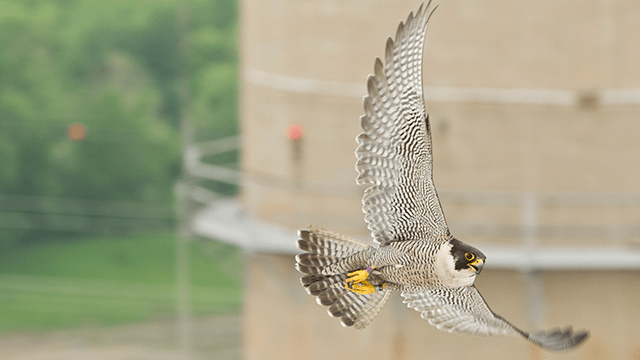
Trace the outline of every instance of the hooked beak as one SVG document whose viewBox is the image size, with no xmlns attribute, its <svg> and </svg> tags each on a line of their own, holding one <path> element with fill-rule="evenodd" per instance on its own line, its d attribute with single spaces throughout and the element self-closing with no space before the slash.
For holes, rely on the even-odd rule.
<svg viewBox="0 0 640 360">
<path fill-rule="evenodd" d="M 479 258 L 467 265 L 474 271 L 476 275 L 480 274 L 483 268 L 484 264 L 484 260 L 483 260 Z"/>
</svg>

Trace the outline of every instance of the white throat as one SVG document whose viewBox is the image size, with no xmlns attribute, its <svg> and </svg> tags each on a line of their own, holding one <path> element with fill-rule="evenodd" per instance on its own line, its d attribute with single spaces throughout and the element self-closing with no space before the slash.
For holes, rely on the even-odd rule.
<svg viewBox="0 0 640 360">
<path fill-rule="evenodd" d="M 451 251 L 452 245 L 449 243 L 444 243 L 435 255 L 435 274 L 440 281 L 440 282 L 449 287 L 457 287 L 471 285 L 475 279 L 475 272 L 469 268 L 459 270 L 455 270 L 455 263 Z"/>
</svg>

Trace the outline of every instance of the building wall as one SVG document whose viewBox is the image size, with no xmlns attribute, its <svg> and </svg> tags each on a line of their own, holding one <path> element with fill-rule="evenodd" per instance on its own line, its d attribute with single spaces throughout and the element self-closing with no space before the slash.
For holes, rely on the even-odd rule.
<svg viewBox="0 0 640 360">
<path fill-rule="evenodd" d="M 486 268 L 475 283 L 493 310 L 516 325 L 527 330 L 563 327 L 573 323 L 575 328 L 589 328 L 592 337 L 583 346 L 570 353 L 554 353 L 545 351 L 518 338 L 510 337 L 478 337 L 446 333 L 438 330 L 420 318 L 419 313 L 406 307 L 398 293 L 392 295 L 371 325 L 362 331 L 342 327 L 337 319 L 329 317 L 325 307 L 319 305 L 299 285 L 299 274 L 293 268 L 293 256 L 254 254 L 247 257 L 246 290 L 244 313 L 245 359 L 275 360 L 302 359 L 457 359 L 466 358 L 489 359 L 567 359 L 572 360 L 637 359 L 640 352 L 639 332 L 640 278 L 636 272 L 631 274 L 625 271 L 543 272 L 538 275 L 541 281 L 544 303 L 540 305 L 541 318 L 530 318 L 527 278 L 515 271 L 497 271 Z"/>
<path fill-rule="evenodd" d="M 426 104 L 433 125 L 434 177 L 452 233 L 468 243 L 513 245 L 528 241 L 543 246 L 566 246 L 578 249 L 590 246 L 637 247 L 640 221 L 640 120 L 639 99 L 627 101 L 613 90 L 640 89 L 640 39 L 637 32 L 640 2 L 630 0 L 572 1 L 441 1 L 430 22 L 424 53 L 424 86 L 437 92 Z M 241 5 L 243 184 L 242 201 L 249 214 L 293 230 L 314 224 L 366 240 L 368 236 L 361 209 L 362 188 L 355 185 L 355 150 L 367 74 L 372 73 L 374 57 L 383 55 L 385 40 L 419 2 L 391 1 L 242 0 Z M 342 328 L 300 288 L 291 256 L 253 255 L 248 260 L 245 331 L 246 358 L 260 360 L 285 348 L 290 358 L 326 357 L 417 358 L 421 354 L 443 359 L 450 351 L 459 356 L 494 354 L 499 358 L 554 358 L 519 340 L 498 338 L 486 339 L 440 333 L 393 298 L 368 330 L 360 332 Z M 541 287 L 540 314 L 525 299 L 531 287 L 524 276 L 511 270 L 490 270 L 491 261 L 476 282 L 495 311 L 525 327 L 573 325 L 592 329 L 592 340 L 564 359 L 636 359 L 640 354 L 640 338 L 628 335 L 640 333 L 639 271 L 547 271 L 533 278 Z M 507 95 L 525 91 L 525 100 L 439 98 L 438 89 L 506 90 Z M 298 142 L 286 138 L 285 129 L 292 122 L 302 125 L 306 133 Z M 536 201 L 532 219 L 525 202 L 501 201 L 512 196 L 529 195 Z M 534 102 L 528 90 L 540 90 L 552 98 Z M 530 221 L 535 221 L 533 234 L 525 235 Z"/>
</svg>

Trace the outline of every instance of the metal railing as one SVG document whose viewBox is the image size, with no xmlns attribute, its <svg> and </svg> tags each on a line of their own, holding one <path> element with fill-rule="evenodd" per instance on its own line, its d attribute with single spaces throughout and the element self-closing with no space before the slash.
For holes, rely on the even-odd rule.
<svg viewBox="0 0 640 360">
<path fill-rule="evenodd" d="M 446 213 L 454 213 L 456 217 L 448 217 L 450 227 L 456 236 L 466 239 L 491 240 L 485 244 L 493 254 L 492 264 L 498 267 L 530 269 L 578 268 L 603 269 L 630 268 L 640 269 L 640 200 L 640 193 L 568 192 L 501 191 L 464 191 L 442 190 L 439 194 Z M 246 229 L 262 226 L 259 219 L 249 219 L 235 202 L 228 199 L 210 209 L 208 217 L 200 217 L 199 222 L 208 221 L 208 230 L 215 234 L 218 223 L 222 240 L 228 235 L 228 241 L 254 250 L 267 251 L 280 251 L 291 248 L 284 242 L 293 241 L 294 235 L 282 237 L 285 232 L 276 230 L 277 225 L 260 231 L 253 230 L 245 235 Z M 201 156 L 237 149 L 238 137 L 232 137 L 192 147 L 189 170 L 211 179 L 238 184 L 241 173 L 235 170 L 215 168 L 200 162 Z M 296 183 L 298 192 L 311 191 L 322 194 L 329 191 L 331 196 L 360 197 L 362 189 L 348 184 L 325 184 L 297 179 Z M 489 212 L 506 207 L 511 214 L 510 218 L 483 222 L 471 219 L 456 211 L 455 207 L 474 207 L 476 212 Z M 281 189 L 294 183 L 292 179 L 283 179 L 255 174 L 244 174 L 249 180 L 259 182 L 263 186 Z M 191 197 L 203 203 L 215 204 L 219 197 L 204 188 L 195 188 L 190 192 Z M 638 219 L 616 222 L 608 221 L 604 214 L 612 211 L 621 213 L 638 214 Z M 583 220 L 578 216 L 564 216 L 573 220 L 555 221 L 549 213 L 570 214 L 578 210 L 600 221 Z M 524 253 L 531 255 L 528 262 L 519 261 Z M 589 262 L 576 262 L 572 260 L 582 257 L 590 258 Z M 361 214 L 354 214 L 354 221 L 361 221 Z M 255 234 L 262 234 L 263 239 L 257 238 Z M 277 232 L 272 235 L 268 235 L 269 230 Z"/>
</svg>

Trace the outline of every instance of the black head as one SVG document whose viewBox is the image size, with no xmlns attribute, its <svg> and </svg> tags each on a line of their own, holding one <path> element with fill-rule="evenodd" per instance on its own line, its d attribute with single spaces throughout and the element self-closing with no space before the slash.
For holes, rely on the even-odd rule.
<svg viewBox="0 0 640 360">
<path fill-rule="evenodd" d="M 451 242 L 452 246 L 451 251 L 455 266 L 455 270 L 459 271 L 466 269 L 471 269 L 477 276 L 482 270 L 486 257 L 481 251 L 454 238 Z"/>
</svg>

